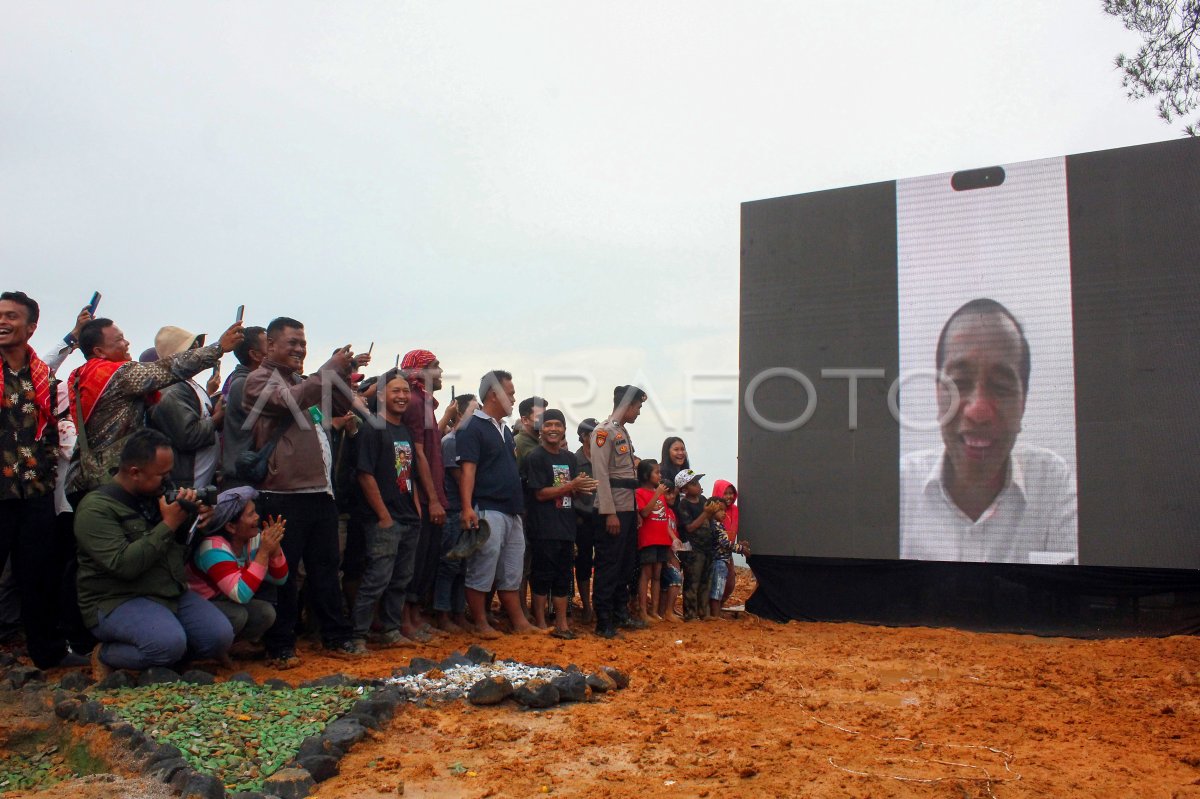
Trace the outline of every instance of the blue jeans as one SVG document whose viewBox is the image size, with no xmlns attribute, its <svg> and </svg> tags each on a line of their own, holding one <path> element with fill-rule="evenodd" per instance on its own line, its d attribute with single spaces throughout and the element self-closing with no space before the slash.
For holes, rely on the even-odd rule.
<svg viewBox="0 0 1200 799">
<path fill-rule="evenodd" d="M 178 600 L 178 610 L 174 613 L 165 606 L 146 598 L 137 598 L 125 601 L 110 612 L 98 614 L 98 624 L 90 630 L 97 640 L 102 642 L 100 657 L 104 663 L 117 669 L 143 670 L 152 666 L 167 666 L 180 662 L 188 652 L 201 659 L 219 658 L 228 651 L 234 636 L 230 622 L 214 604 L 189 589 Z"/>
<path fill-rule="evenodd" d="M 728 568 L 728 561 L 723 558 L 716 558 L 713 563 L 713 570 L 710 588 L 709 599 L 719 601 L 723 599 L 729 573 Z"/>
<path fill-rule="evenodd" d="M 366 639 L 378 602 L 380 619 L 385 632 L 400 629 L 408 587 L 413 576 L 416 551 L 420 532 L 420 524 L 394 520 L 389 528 L 381 528 L 376 520 L 365 524 L 366 560 L 352 615 L 353 636 Z"/>
<path fill-rule="evenodd" d="M 445 555 L 456 544 L 461 528 L 461 513 L 456 511 L 447 511 L 445 524 L 442 529 L 442 538 L 434 592 L 433 609 L 438 612 L 451 612 L 455 614 L 465 613 L 465 575 L 464 562 L 460 560 L 446 560 Z"/>
</svg>

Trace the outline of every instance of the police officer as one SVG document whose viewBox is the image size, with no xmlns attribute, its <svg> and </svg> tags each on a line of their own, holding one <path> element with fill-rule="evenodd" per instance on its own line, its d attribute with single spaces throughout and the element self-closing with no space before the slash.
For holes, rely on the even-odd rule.
<svg viewBox="0 0 1200 799">
<path fill-rule="evenodd" d="M 597 635 L 606 638 L 616 637 L 616 626 L 631 629 L 645 629 L 645 622 L 631 617 L 628 610 L 629 595 L 628 582 L 637 565 L 637 517 L 634 491 L 638 487 L 633 444 L 625 427 L 638 419 L 647 394 L 636 386 L 626 385 L 614 388 L 614 409 L 612 415 L 594 430 L 591 438 L 592 474 L 599 483 L 594 502 L 602 524 L 595 534 L 595 568 L 593 598 Z"/>
</svg>

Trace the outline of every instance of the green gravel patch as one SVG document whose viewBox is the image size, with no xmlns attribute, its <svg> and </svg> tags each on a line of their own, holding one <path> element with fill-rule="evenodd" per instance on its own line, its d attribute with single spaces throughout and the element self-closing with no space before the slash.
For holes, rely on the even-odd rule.
<svg viewBox="0 0 1200 799">
<path fill-rule="evenodd" d="M 238 682 L 226 682 L 213 685 L 170 683 L 98 693 L 97 697 L 104 706 L 157 742 L 175 745 L 192 768 L 218 777 L 230 791 L 254 791 L 262 789 L 263 780 L 295 757 L 304 738 L 321 733 L 328 724 L 347 712 L 355 702 L 370 695 L 370 689 L 356 686 L 274 689 Z"/>
<path fill-rule="evenodd" d="M 46 788 L 62 781 L 90 774 L 108 772 L 108 764 L 94 757 L 84 742 L 74 741 L 69 735 L 63 734 L 53 737 L 47 733 L 40 733 L 0 759 L 0 793 L 17 790 L 29 790 Z"/>
<path fill-rule="evenodd" d="M 47 787 L 61 781 L 78 775 L 61 752 L 59 746 L 53 743 L 37 747 L 34 751 L 9 755 L 0 760 L 0 792 Z"/>
</svg>

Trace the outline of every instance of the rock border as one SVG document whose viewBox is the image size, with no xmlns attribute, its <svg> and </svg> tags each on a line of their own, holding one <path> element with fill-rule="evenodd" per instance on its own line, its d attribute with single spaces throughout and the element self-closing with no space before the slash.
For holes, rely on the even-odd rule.
<svg viewBox="0 0 1200 799">
<path fill-rule="evenodd" d="M 137 674 L 117 670 L 98 683 L 82 670 L 65 674 L 51 692 L 53 712 L 59 719 L 83 726 L 94 725 L 104 728 L 114 741 L 129 751 L 139 772 L 162 782 L 185 799 L 304 799 L 315 785 L 339 774 L 339 761 L 372 731 L 384 729 L 407 700 L 401 691 L 379 679 L 361 680 L 340 672 L 294 685 L 277 677 L 258 682 L 247 672 L 237 672 L 226 679 L 275 690 L 321 687 L 359 686 L 372 688 L 371 696 L 356 701 L 348 712 L 328 723 L 321 734 L 305 738 L 293 759 L 264 780 L 263 790 L 228 793 L 218 776 L 191 769 L 176 746 L 157 743 L 87 693 L 178 682 L 200 685 L 214 685 L 217 676 L 197 668 L 179 673 L 167 668 L 154 667 Z M 563 672 L 552 680 L 532 679 L 517 689 L 503 676 L 480 679 L 462 698 L 474 706 L 493 705 L 510 698 L 527 709 L 542 709 L 563 703 L 593 701 L 597 694 L 628 687 L 629 675 L 609 665 L 587 675 L 573 663 L 564 668 L 548 663 Z M 464 654 L 457 651 L 440 661 L 416 656 L 393 674 L 410 676 L 465 665 L 482 665 L 496 663 L 495 652 L 474 644 Z M 13 661 L 0 680 L 0 687 L 34 692 L 50 690 L 43 671 Z"/>
<path fill-rule="evenodd" d="M 373 688 L 371 695 L 355 702 L 347 712 L 328 723 L 321 733 L 304 739 L 292 760 L 266 779 L 261 791 L 228 792 L 218 776 L 194 770 L 183 758 L 181 751 L 171 744 L 159 744 L 87 694 L 88 690 L 107 690 L 172 682 L 206 685 L 216 683 L 215 675 L 199 670 L 190 670 L 181 675 L 168 669 L 149 669 L 135 677 L 119 670 L 97 684 L 82 672 L 74 672 L 65 676 L 53 693 L 54 712 L 60 719 L 84 726 L 97 725 L 108 731 L 113 740 L 127 749 L 141 773 L 165 783 L 185 799 L 304 799 L 315 785 L 339 774 L 339 762 L 353 746 L 368 736 L 368 730 L 380 730 L 388 724 L 404 701 L 400 692 L 383 686 L 379 680 L 359 680 L 340 673 L 293 685 L 281 679 L 273 678 L 263 681 L 262 687 L 275 690 L 350 685 Z M 227 680 L 259 685 L 249 673 L 242 672 L 230 676 Z"/>
</svg>

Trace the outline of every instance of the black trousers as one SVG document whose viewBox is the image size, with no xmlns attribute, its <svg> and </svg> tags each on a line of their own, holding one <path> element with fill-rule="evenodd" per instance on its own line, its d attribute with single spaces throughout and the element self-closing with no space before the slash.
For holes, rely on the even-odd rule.
<svg viewBox="0 0 1200 799">
<path fill-rule="evenodd" d="M 72 650 L 78 654 L 87 655 L 98 642 L 83 621 L 78 601 L 77 580 L 77 546 L 74 534 L 74 512 L 65 512 L 57 514 L 55 522 L 61 551 L 57 553 L 62 562 L 62 577 L 60 585 L 59 614 L 60 623 Z"/>
<path fill-rule="evenodd" d="M 630 597 L 628 582 L 629 575 L 637 566 L 637 511 L 621 511 L 616 514 L 620 524 L 620 533 L 614 536 L 606 531 L 606 516 L 598 516 L 594 541 L 595 551 L 593 589 L 593 609 L 597 618 L 597 625 L 603 627 L 628 614 L 628 604 Z"/>
<path fill-rule="evenodd" d="M 409 585 L 407 599 L 410 604 L 431 606 L 432 598 L 440 559 L 443 533 L 443 526 L 431 523 L 428 506 L 422 508 L 422 518 L 416 551 L 413 577 Z"/>
<path fill-rule="evenodd" d="M 351 626 L 345 614 L 339 580 L 338 508 L 332 497 L 324 493 L 308 493 L 290 494 L 264 492 L 259 495 L 259 513 L 263 518 L 279 515 L 287 522 L 282 546 L 289 568 L 289 578 L 277 591 L 276 621 L 263 638 L 268 654 L 273 657 L 295 650 L 299 607 L 296 573 L 302 561 L 305 568 L 305 583 L 309 604 L 318 622 L 323 643 L 330 647 L 341 644 L 351 636 Z"/>
<path fill-rule="evenodd" d="M 29 655 L 38 668 L 45 669 L 57 665 L 67 653 L 65 636 L 60 626 L 61 589 L 66 568 L 64 560 L 65 542 L 61 538 L 55 515 L 53 494 L 40 497 L 0 501 L 0 570 L 10 556 L 21 602 L 21 616 Z"/>
<path fill-rule="evenodd" d="M 577 517 L 576 539 L 575 576 L 577 589 L 580 593 L 582 599 L 583 585 L 590 585 L 594 563 L 595 541 L 596 532 L 601 526 L 599 514 L 593 512 L 585 516 Z"/>
</svg>

